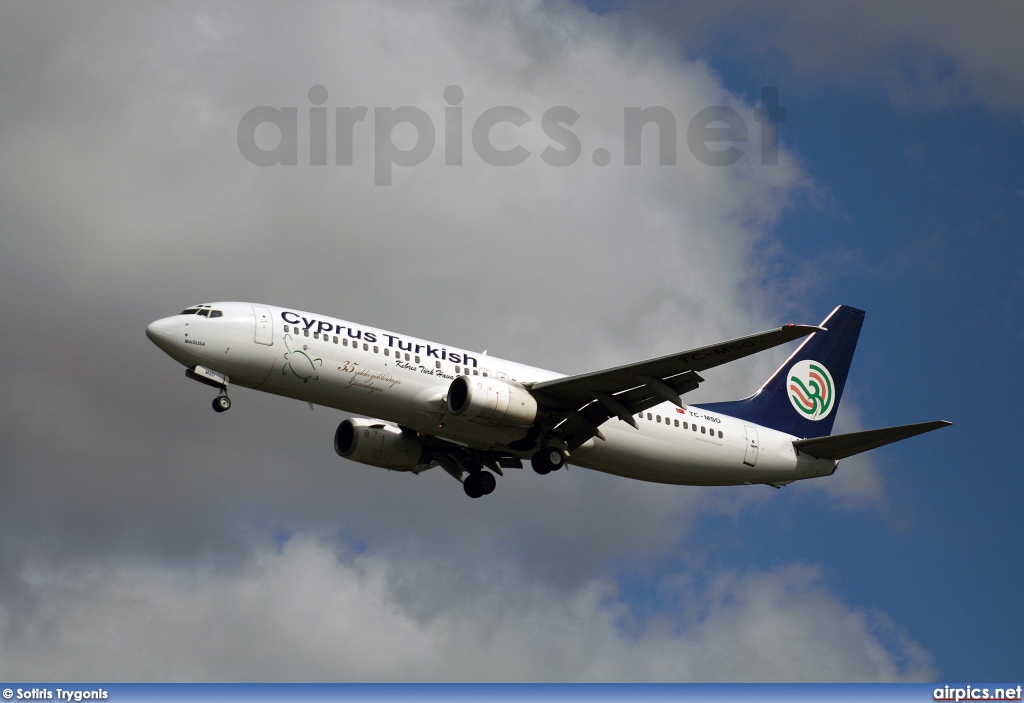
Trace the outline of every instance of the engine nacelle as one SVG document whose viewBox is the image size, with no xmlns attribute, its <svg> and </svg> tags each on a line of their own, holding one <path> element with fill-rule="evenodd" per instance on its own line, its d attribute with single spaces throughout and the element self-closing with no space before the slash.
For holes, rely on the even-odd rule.
<svg viewBox="0 0 1024 703">
<path fill-rule="evenodd" d="M 411 471 L 420 465 L 428 462 L 429 452 L 418 439 L 403 432 L 398 428 L 379 421 L 360 418 L 351 418 L 343 421 L 337 429 L 334 441 L 335 450 L 342 457 L 358 462 L 397 471 Z"/>
<path fill-rule="evenodd" d="M 525 389 L 496 378 L 473 376 L 459 376 L 452 383 L 448 390 L 447 401 L 448 410 L 454 415 L 471 422 L 492 427 L 528 428 L 534 425 L 538 411 L 537 401 Z"/>
</svg>

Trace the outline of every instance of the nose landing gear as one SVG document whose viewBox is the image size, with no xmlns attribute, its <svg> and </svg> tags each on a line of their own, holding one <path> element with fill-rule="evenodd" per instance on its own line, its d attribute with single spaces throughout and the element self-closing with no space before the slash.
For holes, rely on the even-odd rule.
<svg viewBox="0 0 1024 703">
<path fill-rule="evenodd" d="M 231 406 L 231 401 L 226 393 L 226 389 L 222 389 L 222 394 L 217 397 L 213 400 L 212 406 L 214 410 L 219 413 L 227 411 Z"/>
<path fill-rule="evenodd" d="M 186 375 L 187 377 L 218 389 L 219 393 L 218 397 L 214 399 L 212 405 L 214 410 L 219 413 L 227 411 L 231 406 L 231 401 L 227 394 L 227 390 L 229 379 L 227 375 L 216 372 L 198 365 L 194 367 L 186 369 Z"/>
</svg>

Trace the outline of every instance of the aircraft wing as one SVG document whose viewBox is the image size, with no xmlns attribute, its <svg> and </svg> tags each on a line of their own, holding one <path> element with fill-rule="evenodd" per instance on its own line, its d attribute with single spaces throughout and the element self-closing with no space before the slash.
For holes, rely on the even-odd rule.
<svg viewBox="0 0 1024 703">
<path fill-rule="evenodd" d="M 667 400 L 682 407 L 681 395 L 698 387 L 703 379 L 697 372 L 736 360 L 803 337 L 822 329 L 816 326 L 790 324 L 780 328 L 708 346 L 601 371 L 536 383 L 530 387 L 531 393 L 545 410 L 565 418 L 565 422 L 557 428 L 568 444 L 571 451 L 591 437 L 603 438 L 598 427 L 612 417 L 617 417 L 636 427 L 635 414 Z"/>
<path fill-rule="evenodd" d="M 793 441 L 793 446 L 799 450 L 816 458 L 839 460 L 882 446 L 950 425 L 950 421 L 934 421 L 837 435 Z"/>
</svg>

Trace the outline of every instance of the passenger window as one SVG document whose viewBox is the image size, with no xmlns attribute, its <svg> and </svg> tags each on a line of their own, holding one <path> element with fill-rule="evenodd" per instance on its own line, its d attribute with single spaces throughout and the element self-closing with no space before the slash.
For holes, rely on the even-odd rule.
<svg viewBox="0 0 1024 703">
<path fill-rule="evenodd" d="M 384 350 L 384 354 L 385 356 L 389 356 L 389 349 L 385 348 Z"/>
<path fill-rule="evenodd" d="M 705 426 L 701 426 L 700 430 L 702 434 L 706 434 L 706 430 Z"/>
<path fill-rule="evenodd" d="M 420 363 L 420 358 L 417 354 L 415 357 L 415 363 L 418 364 Z"/>
<path fill-rule="evenodd" d="M 698 428 L 697 425 L 693 425 L 692 427 L 692 431 L 696 432 Z"/>
<path fill-rule="evenodd" d="M 717 434 L 718 434 L 718 438 L 723 438 L 723 434 L 721 430 L 719 430 Z"/>
<path fill-rule="evenodd" d="M 461 375 L 461 373 L 460 366 L 456 365 L 455 367 L 455 371 L 457 375 Z"/>
<path fill-rule="evenodd" d="M 284 327 L 284 332 L 287 333 L 289 332 L 289 327 L 290 326 L 286 325 Z"/>
<path fill-rule="evenodd" d="M 349 342 L 347 338 L 346 338 L 342 340 L 343 347 L 344 346 L 348 346 L 349 344 Z"/>
<path fill-rule="evenodd" d="M 208 309 L 201 309 L 203 310 L 199 310 L 198 314 L 201 316 L 208 317 L 210 312 Z"/>
<path fill-rule="evenodd" d="M 651 413 L 647 413 L 647 420 L 652 420 L 652 415 Z"/>
<path fill-rule="evenodd" d="M 211 319 L 212 318 L 218 318 L 223 316 L 223 312 L 219 310 L 213 310 L 210 314 Z"/>
<path fill-rule="evenodd" d="M 369 349 L 369 347 L 367 343 L 363 343 L 363 349 L 364 351 L 368 351 Z"/>
<path fill-rule="evenodd" d="M 661 423 L 662 419 L 662 418 L 660 415 L 656 415 L 656 422 Z"/>
<path fill-rule="evenodd" d="M 684 421 L 683 424 L 683 429 L 689 429 L 688 423 Z"/>
<path fill-rule="evenodd" d="M 678 420 L 674 420 L 674 426 L 678 428 L 680 424 Z"/>
<path fill-rule="evenodd" d="M 314 339 L 319 339 L 319 332 L 314 332 L 313 335 Z"/>
<path fill-rule="evenodd" d="M 436 364 L 436 368 L 439 369 L 441 368 L 441 364 L 440 361 L 436 361 L 435 364 Z"/>
<path fill-rule="evenodd" d="M 308 329 L 304 329 L 303 332 L 303 336 L 308 337 L 309 335 L 309 331 Z"/>
<path fill-rule="evenodd" d="M 335 345 L 338 344 L 338 337 L 336 336 L 333 337 L 333 342 Z"/>
<path fill-rule="evenodd" d="M 373 352 L 376 354 L 380 353 L 379 352 L 379 350 L 378 346 L 374 346 L 373 348 Z"/>
<path fill-rule="evenodd" d="M 477 369 L 473 369 L 473 375 L 479 375 L 479 373 Z"/>
</svg>

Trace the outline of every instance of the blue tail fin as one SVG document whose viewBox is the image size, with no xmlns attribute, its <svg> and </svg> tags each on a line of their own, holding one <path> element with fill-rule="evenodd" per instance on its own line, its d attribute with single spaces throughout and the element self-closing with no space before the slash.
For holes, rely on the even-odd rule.
<svg viewBox="0 0 1024 703">
<path fill-rule="evenodd" d="M 752 397 L 739 401 L 699 404 L 702 408 L 741 419 L 803 438 L 827 436 L 831 433 L 865 314 L 862 310 L 840 305 L 820 325 L 827 330 L 813 333 Z"/>
</svg>

